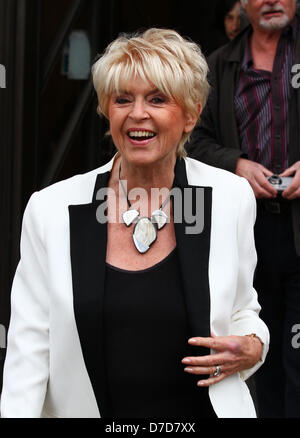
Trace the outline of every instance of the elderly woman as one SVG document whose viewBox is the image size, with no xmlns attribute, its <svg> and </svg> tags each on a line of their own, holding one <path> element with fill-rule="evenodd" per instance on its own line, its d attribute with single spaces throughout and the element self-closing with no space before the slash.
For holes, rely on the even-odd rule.
<svg viewBox="0 0 300 438">
<path fill-rule="evenodd" d="M 171 30 L 150 29 L 143 33 L 117 38 L 93 66 L 93 79 L 99 102 L 98 111 L 109 119 L 111 135 L 118 152 L 109 163 L 91 172 L 58 183 L 32 195 L 24 215 L 20 261 L 13 284 L 12 311 L 4 376 L 1 410 L 4 417 L 158 417 L 162 418 L 255 417 L 255 409 L 245 381 L 263 362 L 268 348 L 268 330 L 258 315 L 260 309 L 252 283 L 256 259 L 253 237 L 255 202 L 251 188 L 245 179 L 185 157 L 183 146 L 198 120 L 208 94 L 207 65 L 198 46 Z"/>
</svg>

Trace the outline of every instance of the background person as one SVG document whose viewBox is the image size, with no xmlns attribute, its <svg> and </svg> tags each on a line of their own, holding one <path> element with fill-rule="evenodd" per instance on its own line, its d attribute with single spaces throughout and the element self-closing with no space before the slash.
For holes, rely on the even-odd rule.
<svg viewBox="0 0 300 438">
<path fill-rule="evenodd" d="M 215 25 L 218 30 L 220 35 L 218 45 L 217 47 L 221 46 L 227 43 L 232 40 L 238 35 L 241 30 L 241 8 L 240 1 L 234 0 L 220 0 L 216 3 L 215 10 Z"/>
<path fill-rule="evenodd" d="M 254 417 L 256 411 L 244 380 L 261 366 L 268 350 L 268 329 L 258 315 L 260 309 L 252 282 L 256 259 L 253 235 L 256 202 L 247 180 L 184 157 L 183 146 L 197 122 L 208 93 L 207 64 L 198 46 L 171 30 L 151 29 L 141 34 L 120 37 L 111 44 L 93 67 L 93 78 L 99 101 L 98 111 L 109 119 L 111 136 L 119 152 L 108 164 L 87 174 L 79 175 L 46 188 L 31 197 L 24 216 L 20 262 L 13 284 L 11 321 L 9 330 L 1 408 L 3 417 L 161 417 L 165 418 Z M 186 209 L 195 211 L 199 189 L 203 196 L 200 208 L 204 215 L 204 227 L 195 234 L 187 233 Z M 133 189 L 145 191 L 138 201 L 128 195 Z M 169 200 L 171 188 L 179 190 L 182 198 Z M 153 207 L 153 188 L 164 190 Z M 174 215 L 179 211 L 183 215 L 180 221 Z M 107 196 L 104 201 L 103 188 Z"/>
<path fill-rule="evenodd" d="M 264 417 L 300 417 L 300 352 L 292 346 L 293 327 L 300 319 L 300 169 L 299 122 L 300 94 L 291 84 L 291 68 L 300 62 L 300 41 L 299 24 L 295 0 L 249 0 L 241 2 L 251 24 L 235 40 L 211 55 L 209 60 L 212 88 L 207 106 L 202 114 L 202 122 L 188 148 L 191 156 L 209 164 L 228 170 L 248 179 L 257 198 L 258 212 L 255 228 L 256 247 L 258 254 L 258 264 L 254 283 L 262 306 L 262 317 L 269 327 L 271 338 L 270 352 L 264 366 L 255 376 L 260 415 Z M 266 178 L 275 173 L 284 176 L 293 176 L 293 183 L 278 198 L 277 191 Z"/>
</svg>

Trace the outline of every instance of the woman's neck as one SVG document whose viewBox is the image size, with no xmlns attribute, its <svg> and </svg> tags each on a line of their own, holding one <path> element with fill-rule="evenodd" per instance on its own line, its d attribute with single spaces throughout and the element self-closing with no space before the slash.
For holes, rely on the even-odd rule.
<svg viewBox="0 0 300 438">
<path fill-rule="evenodd" d="M 168 157 L 156 163 L 152 163 L 149 165 L 135 165 L 121 157 L 116 162 L 116 168 L 118 179 L 119 177 L 119 170 L 121 167 L 120 179 L 127 181 L 127 186 L 128 190 L 135 188 L 142 188 L 150 193 L 152 188 L 166 188 L 171 189 L 174 178 L 174 171 L 176 160 L 176 155 L 171 157 Z"/>
</svg>

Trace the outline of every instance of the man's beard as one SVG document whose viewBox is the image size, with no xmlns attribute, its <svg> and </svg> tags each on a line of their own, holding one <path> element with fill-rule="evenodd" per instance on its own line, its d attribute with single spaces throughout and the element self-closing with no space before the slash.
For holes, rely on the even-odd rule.
<svg viewBox="0 0 300 438">
<path fill-rule="evenodd" d="M 261 17 L 259 23 L 260 27 L 266 30 L 278 30 L 282 29 L 287 26 L 290 20 L 285 10 L 281 7 L 274 7 L 266 6 L 262 8 L 261 13 Z M 275 12 L 281 12 L 283 15 L 279 17 L 274 17 L 270 19 L 266 19 L 263 14 L 270 12 L 268 13 Z"/>
</svg>

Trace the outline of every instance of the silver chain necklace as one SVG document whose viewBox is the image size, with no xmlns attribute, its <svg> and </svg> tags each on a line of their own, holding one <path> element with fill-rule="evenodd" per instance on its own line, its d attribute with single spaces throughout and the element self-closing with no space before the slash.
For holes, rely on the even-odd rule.
<svg viewBox="0 0 300 438">
<path fill-rule="evenodd" d="M 148 251 L 150 247 L 155 241 L 157 237 L 157 231 L 163 228 L 166 223 L 167 223 L 168 217 L 163 209 L 170 200 L 170 193 L 167 197 L 159 209 L 152 212 L 151 218 L 147 217 L 140 217 L 139 211 L 133 208 L 129 200 L 124 186 L 120 177 L 121 171 L 121 164 L 119 170 L 119 182 L 127 202 L 129 209 L 125 211 L 122 215 L 123 221 L 128 228 L 134 222 L 136 222 L 134 227 L 133 234 L 133 241 L 137 249 L 140 253 L 144 253 Z"/>
</svg>

